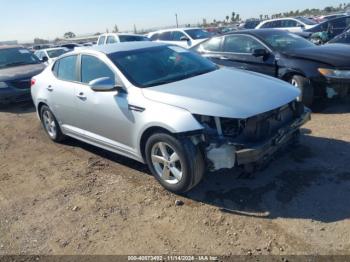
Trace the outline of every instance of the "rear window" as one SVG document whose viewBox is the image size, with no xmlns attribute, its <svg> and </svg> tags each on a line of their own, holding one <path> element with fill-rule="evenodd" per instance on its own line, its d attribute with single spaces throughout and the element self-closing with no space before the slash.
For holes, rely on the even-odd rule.
<svg viewBox="0 0 350 262">
<path fill-rule="evenodd" d="M 68 52 L 67 51 L 66 49 L 56 49 L 54 50 L 48 50 L 47 53 L 50 58 L 55 58 L 60 56 Z"/>
<path fill-rule="evenodd" d="M 140 36 L 126 35 L 119 35 L 120 42 L 126 42 L 143 41 L 149 41 L 149 39 L 148 38 L 144 36 Z"/>
<path fill-rule="evenodd" d="M 187 29 L 189 30 L 185 30 L 185 31 L 191 38 L 195 40 L 200 39 L 206 39 L 210 37 L 211 36 L 209 32 L 201 29 Z"/>
<path fill-rule="evenodd" d="M 297 19 L 303 23 L 307 25 L 315 25 L 318 24 L 314 21 L 310 19 L 303 17 L 298 17 Z"/>
<path fill-rule="evenodd" d="M 40 60 L 32 53 L 28 50 L 23 48 L 10 48 L 6 49 L 0 49 L 0 68 L 3 68 L 12 67 L 31 64 L 36 64 L 40 63 Z"/>
</svg>

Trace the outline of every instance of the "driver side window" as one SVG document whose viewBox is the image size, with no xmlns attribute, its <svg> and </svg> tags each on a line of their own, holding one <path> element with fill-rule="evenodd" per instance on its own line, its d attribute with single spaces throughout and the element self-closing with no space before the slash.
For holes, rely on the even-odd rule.
<svg viewBox="0 0 350 262">
<path fill-rule="evenodd" d="M 83 55 L 81 59 L 81 82 L 87 84 L 91 81 L 96 79 L 101 78 L 107 77 L 113 80 L 115 80 L 115 75 L 113 71 L 103 62 L 99 59 L 95 57 L 87 55 Z"/>
<path fill-rule="evenodd" d="M 263 45 L 253 38 L 249 36 L 243 35 L 230 35 L 225 37 L 224 46 L 224 52 L 228 52 L 246 54 L 252 54 L 254 50 L 259 49 L 266 49 Z"/>
</svg>

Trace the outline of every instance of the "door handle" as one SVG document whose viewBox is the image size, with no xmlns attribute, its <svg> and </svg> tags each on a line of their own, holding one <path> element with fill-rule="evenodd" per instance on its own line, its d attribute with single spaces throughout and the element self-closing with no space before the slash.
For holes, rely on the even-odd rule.
<svg viewBox="0 0 350 262">
<path fill-rule="evenodd" d="M 86 100 L 87 97 L 85 96 L 83 92 L 82 92 L 78 94 L 77 97 L 82 100 Z"/>
<path fill-rule="evenodd" d="M 48 91 L 52 92 L 54 90 L 52 86 L 50 84 L 47 88 Z"/>
</svg>

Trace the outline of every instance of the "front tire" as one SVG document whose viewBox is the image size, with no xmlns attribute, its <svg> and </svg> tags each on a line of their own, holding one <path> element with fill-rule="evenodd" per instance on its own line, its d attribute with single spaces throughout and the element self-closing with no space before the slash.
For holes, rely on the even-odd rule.
<svg viewBox="0 0 350 262">
<path fill-rule="evenodd" d="M 145 151 L 147 164 L 152 173 L 161 185 L 168 190 L 178 194 L 187 192 L 198 184 L 202 180 L 205 169 L 204 161 L 201 153 L 198 147 L 197 147 L 187 138 L 182 138 L 178 139 L 168 134 L 162 133 L 156 133 L 147 140 Z"/>
<path fill-rule="evenodd" d="M 300 89 L 301 93 L 300 98 L 299 96 L 299 101 L 303 103 L 304 105 L 309 107 L 312 106 L 312 105 L 314 101 L 314 90 L 308 79 L 300 75 L 293 75 L 295 76 L 291 77 L 290 82 L 292 85 Z"/>
<path fill-rule="evenodd" d="M 48 106 L 45 105 L 41 107 L 40 112 L 40 116 L 42 124 L 49 138 L 55 142 L 59 142 L 64 141 L 65 137 L 61 130 L 59 125 L 54 115 Z"/>
</svg>

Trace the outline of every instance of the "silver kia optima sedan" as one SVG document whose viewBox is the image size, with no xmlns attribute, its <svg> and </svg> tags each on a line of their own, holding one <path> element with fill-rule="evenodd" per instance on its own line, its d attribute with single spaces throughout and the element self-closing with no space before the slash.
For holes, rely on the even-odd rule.
<svg viewBox="0 0 350 262">
<path fill-rule="evenodd" d="M 40 119 L 49 137 L 54 141 L 62 141 L 66 135 L 96 146 L 148 164 L 149 168 L 159 182 L 168 190 L 179 193 L 188 191 L 200 182 L 206 169 L 212 171 L 243 166 L 254 166 L 271 157 L 275 152 L 289 144 L 299 133 L 299 127 L 310 119 L 310 111 L 297 101 L 300 92 L 295 87 L 276 79 L 250 72 L 234 69 L 220 68 L 208 60 L 192 52 L 176 46 L 149 42 L 134 42 L 109 45 L 68 53 L 61 57 L 39 75 L 32 79 L 32 96 Z"/>
</svg>

